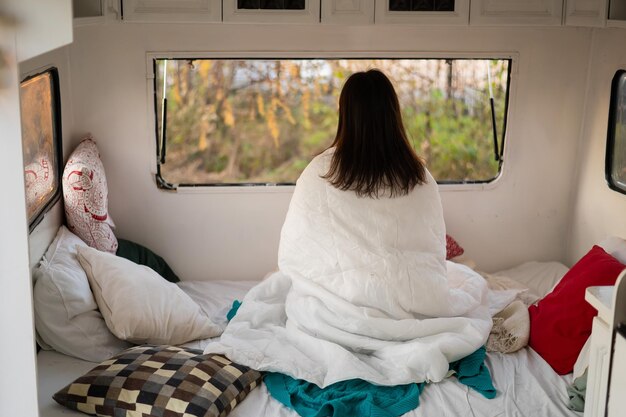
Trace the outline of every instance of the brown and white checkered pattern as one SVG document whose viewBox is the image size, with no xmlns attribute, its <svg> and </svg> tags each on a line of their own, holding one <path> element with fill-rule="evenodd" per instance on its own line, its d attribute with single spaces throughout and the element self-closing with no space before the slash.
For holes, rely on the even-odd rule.
<svg viewBox="0 0 626 417">
<path fill-rule="evenodd" d="M 203 355 L 202 351 L 171 346 L 160 346 L 144 345 L 131 348 L 104 362 L 57 393 L 53 397 L 55 401 L 69 408 L 100 416 L 129 417 L 142 417 L 146 416 L 165 417 L 225 417 L 253 389 L 261 382 L 261 374 L 247 367 L 233 363 L 224 357 L 216 354 Z"/>
</svg>

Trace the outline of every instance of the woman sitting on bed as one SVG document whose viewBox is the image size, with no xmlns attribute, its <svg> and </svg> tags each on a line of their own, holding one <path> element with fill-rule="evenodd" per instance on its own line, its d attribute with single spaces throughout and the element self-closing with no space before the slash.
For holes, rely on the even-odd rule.
<svg viewBox="0 0 626 417">
<path fill-rule="evenodd" d="M 338 381 L 359 378 L 382 386 L 441 380 L 447 375 L 449 363 L 469 355 L 485 343 L 492 325 L 486 301 L 486 284 L 482 278 L 469 269 L 445 261 L 445 227 L 437 184 L 410 146 L 402 121 L 398 99 L 389 79 L 378 70 L 354 73 L 346 82 L 340 95 L 338 131 L 332 146 L 313 160 L 298 179 L 281 235 L 278 260 L 279 270 L 249 292 L 237 314 L 226 329 L 219 342 L 209 345 L 206 351 L 226 354 L 232 360 L 258 370 L 280 372 L 324 387 Z"/>
</svg>

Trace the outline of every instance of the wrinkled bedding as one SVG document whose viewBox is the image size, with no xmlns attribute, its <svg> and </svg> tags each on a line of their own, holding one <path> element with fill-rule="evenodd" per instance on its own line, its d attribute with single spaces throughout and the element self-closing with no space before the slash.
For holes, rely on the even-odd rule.
<svg viewBox="0 0 626 417">
<path fill-rule="evenodd" d="M 558 376 L 543 359 L 530 348 L 525 348 L 512 354 L 487 353 L 486 364 L 489 368 L 498 393 L 495 399 L 486 399 L 480 394 L 462 385 L 454 378 L 449 378 L 439 383 L 427 385 L 420 396 L 420 406 L 404 416 L 408 417 L 452 416 L 457 417 L 536 417 L 540 416 L 561 417 L 574 417 L 583 415 L 568 409 L 567 385 L 571 383 L 571 375 Z M 85 414 L 62 407 L 52 399 L 52 395 L 73 380 L 94 367 L 93 363 L 74 358 L 52 351 L 41 351 L 37 357 L 38 375 L 38 398 L 41 417 L 84 417 Z M 257 387 L 228 416 L 233 417 L 297 417 L 297 413 L 285 407 L 269 395 L 264 383 Z"/>
<path fill-rule="evenodd" d="M 406 414 L 407 417 L 436 416 L 484 417 L 529 417 L 540 416 L 571 417 L 583 415 L 568 409 L 568 396 L 565 388 L 572 382 L 572 375 L 558 376 L 543 359 L 530 348 L 524 348 L 512 354 L 488 353 L 486 363 L 498 392 L 495 399 L 488 399 L 462 385 L 454 378 L 446 378 L 440 383 L 428 385 L 420 396 L 420 407 Z M 85 414 L 64 408 L 52 400 L 52 394 L 94 367 L 94 363 L 84 361 L 51 351 L 41 351 L 38 355 L 38 396 L 41 417 L 79 417 Z M 243 299 L 248 290 L 259 282 L 196 281 L 179 283 L 180 287 L 198 303 L 211 319 L 217 323 L 231 307 L 233 299 Z M 228 415 L 234 417 L 296 417 L 297 413 L 286 408 L 270 396 L 264 384 L 250 393 L 246 399 Z M 213 340 L 206 340 L 190 343 L 196 348 L 203 348 Z"/>
<path fill-rule="evenodd" d="M 332 155 L 332 149 L 314 159 L 299 178 L 281 234 L 278 260 L 280 271 L 270 276 L 247 294 L 240 309 L 219 340 L 207 346 L 204 353 L 222 353 L 234 361 L 262 371 L 278 372 L 325 387 L 336 382 L 356 378 L 381 385 L 395 385 L 426 381 L 441 381 L 448 374 L 448 364 L 469 355 L 485 344 L 492 325 L 487 284 L 483 278 L 468 267 L 445 261 L 445 228 L 436 181 L 428 174 L 426 183 L 413 189 L 408 195 L 392 198 L 359 198 L 352 192 L 339 190 L 320 177 L 327 172 Z"/>
</svg>

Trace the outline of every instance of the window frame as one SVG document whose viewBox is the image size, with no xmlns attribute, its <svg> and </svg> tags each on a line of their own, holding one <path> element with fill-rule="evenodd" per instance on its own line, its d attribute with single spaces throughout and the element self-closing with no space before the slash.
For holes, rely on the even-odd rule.
<svg viewBox="0 0 626 417">
<path fill-rule="evenodd" d="M 239 59 L 243 60 L 250 59 L 489 59 L 509 61 L 507 90 L 505 99 L 504 124 L 502 134 L 499 138 L 500 153 L 499 170 L 495 177 L 486 180 L 450 181 L 437 181 L 439 188 L 451 191 L 490 190 L 500 183 L 508 165 L 505 161 L 508 147 L 507 138 L 515 94 L 515 77 L 518 72 L 519 52 L 467 52 L 451 51 L 447 52 L 383 51 L 319 51 L 306 53 L 289 51 L 207 51 L 181 52 L 146 52 L 147 107 L 149 130 L 155 133 L 151 141 L 153 158 L 151 162 L 151 172 L 154 176 L 157 188 L 163 191 L 182 193 L 219 193 L 226 194 L 246 192 L 292 193 L 296 183 L 212 183 L 208 184 L 170 183 L 161 176 L 159 159 L 160 153 L 160 137 L 158 120 L 157 79 L 156 61 L 166 59 Z"/>
<path fill-rule="evenodd" d="M 20 90 L 23 83 L 42 75 L 49 73 L 50 75 L 52 112 L 53 134 L 53 150 L 55 154 L 56 162 L 53 167 L 56 171 L 56 190 L 43 205 L 42 204 L 29 221 L 28 225 L 29 235 L 39 225 L 45 216 L 61 198 L 62 192 L 63 159 L 62 142 L 62 115 L 60 91 L 59 73 L 58 68 L 54 66 L 50 66 L 43 69 L 39 69 L 23 78 L 20 82 Z M 22 132 L 22 145 L 24 139 Z"/>
<path fill-rule="evenodd" d="M 612 176 L 614 152 L 616 137 L 615 133 L 616 129 L 616 108 L 618 101 L 618 92 L 620 80 L 622 77 L 626 77 L 626 69 L 621 69 L 616 71 L 611 83 L 611 87 L 609 111 L 607 131 L 607 136 L 605 160 L 605 178 L 610 189 L 622 194 L 626 194 L 626 187 L 621 187 L 613 181 L 613 176 Z"/>
</svg>

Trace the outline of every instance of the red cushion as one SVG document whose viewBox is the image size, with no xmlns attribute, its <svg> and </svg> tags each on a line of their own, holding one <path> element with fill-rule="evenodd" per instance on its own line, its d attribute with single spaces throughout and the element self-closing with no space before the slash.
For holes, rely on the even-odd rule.
<svg viewBox="0 0 626 417">
<path fill-rule="evenodd" d="M 449 235 L 446 234 L 446 259 L 449 260 L 453 258 L 461 255 L 464 253 L 464 249 L 460 246 L 456 240 Z"/>
<path fill-rule="evenodd" d="M 591 333 L 593 318 L 596 314 L 596 310 L 587 303 L 584 298 L 586 288 L 590 286 L 609 285 L 614 285 L 617 277 L 626 266 L 622 264 L 598 246 L 594 246 L 586 255 L 577 262 L 561 280 L 551 293 L 547 295 L 537 304 L 529 307 L 530 321 L 530 336 L 529 345 L 549 363 L 556 372 L 562 375 L 572 372 L 574 364 L 584 344 Z"/>
</svg>

